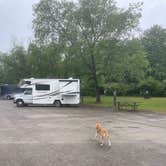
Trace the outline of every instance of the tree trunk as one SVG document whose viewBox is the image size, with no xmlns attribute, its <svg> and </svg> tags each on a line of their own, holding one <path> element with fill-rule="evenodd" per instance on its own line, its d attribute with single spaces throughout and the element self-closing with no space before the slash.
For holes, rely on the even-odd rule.
<svg viewBox="0 0 166 166">
<path fill-rule="evenodd" d="M 96 90 L 96 103 L 100 103 L 101 101 L 100 92 L 98 87 Z"/>
<path fill-rule="evenodd" d="M 92 57 L 92 67 L 93 65 L 92 69 L 92 73 L 95 85 L 96 97 L 96 103 L 100 103 L 101 102 L 100 91 L 98 83 L 96 71 L 96 67 L 93 55 Z"/>
</svg>

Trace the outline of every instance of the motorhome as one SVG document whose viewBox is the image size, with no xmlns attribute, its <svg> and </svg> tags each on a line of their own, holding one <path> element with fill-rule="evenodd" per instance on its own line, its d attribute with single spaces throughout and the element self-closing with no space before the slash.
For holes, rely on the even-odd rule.
<svg viewBox="0 0 166 166">
<path fill-rule="evenodd" d="M 59 107 L 62 105 L 78 105 L 80 102 L 80 80 L 78 79 L 71 79 L 73 78 L 65 79 L 41 79 L 32 78 L 28 79 L 25 79 L 21 80 L 20 84 L 20 88 L 24 89 L 24 91 L 22 94 L 18 94 L 14 96 L 14 102 L 18 107 L 25 106 L 30 105 L 28 104 L 51 105 L 56 105 L 54 106 Z"/>
</svg>

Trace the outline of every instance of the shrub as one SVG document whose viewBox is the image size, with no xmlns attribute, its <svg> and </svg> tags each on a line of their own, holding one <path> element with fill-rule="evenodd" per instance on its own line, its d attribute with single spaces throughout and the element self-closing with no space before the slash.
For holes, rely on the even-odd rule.
<svg viewBox="0 0 166 166">
<path fill-rule="evenodd" d="M 122 96 L 128 95 L 127 94 L 129 87 L 129 85 L 121 83 L 112 83 L 110 84 L 105 86 L 105 95 L 113 95 L 113 92 L 116 91 L 117 93 L 117 95 Z"/>
<path fill-rule="evenodd" d="M 164 96 L 162 97 L 166 96 L 166 84 L 165 84 L 163 80 L 163 82 L 156 80 L 151 77 L 149 77 L 149 78 L 141 82 L 140 83 L 138 86 L 138 88 L 140 92 L 141 95 L 144 95 L 146 91 L 148 91 L 150 96 L 157 96 L 155 97 L 160 96 Z"/>
</svg>

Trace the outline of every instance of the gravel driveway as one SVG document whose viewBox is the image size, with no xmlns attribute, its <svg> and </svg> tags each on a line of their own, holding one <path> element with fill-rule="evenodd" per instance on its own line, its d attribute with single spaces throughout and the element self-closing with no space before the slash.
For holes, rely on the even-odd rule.
<svg viewBox="0 0 166 166">
<path fill-rule="evenodd" d="M 50 107 L 30 107 L 18 108 L 10 101 L 0 100 L 0 166 L 166 166 L 166 115 L 156 114 L 152 113 L 132 112 L 112 112 L 111 109 L 104 109 L 84 107 L 64 107 L 60 108 Z M 94 138 L 95 130 L 95 121 L 101 121 L 111 134 L 112 146 L 111 148 L 105 146 L 101 148 L 98 143 Z"/>
</svg>

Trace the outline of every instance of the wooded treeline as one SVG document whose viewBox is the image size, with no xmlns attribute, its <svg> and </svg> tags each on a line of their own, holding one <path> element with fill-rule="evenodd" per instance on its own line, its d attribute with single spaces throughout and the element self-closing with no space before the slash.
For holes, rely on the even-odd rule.
<svg viewBox="0 0 166 166">
<path fill-rule="evenodd" d="M 166 29 L 158 25 L 155 25 L 149 29 L 143 32 L 138 36 L 138 27 L 141 14 L 141 9 L 142 3 L 130 4 L 127 9 L 118 8 L 114 0 L 79 0 L 78 2 L 51 0 L 40 0 L 40 2 L 34 6 L 33 25 L 35 40 L 29 44 L 28 50 L 21 46 L 14 46 L 12 50 L 8 53 L 0 53 L 0 83 L 18 83 L 20 79 L 33 77 L 38 78 L 65 78 L 72 77 L 81 79 L 81 87 L 83 95 L 95 95 L 98 103 L 100 100 L 100 93 L 104 90 L 106 95 L 111 95 L 115 89 L 119 95 L 143 95 L 148 90 L 151 96 L 166 96 Z"/>
</svg>

